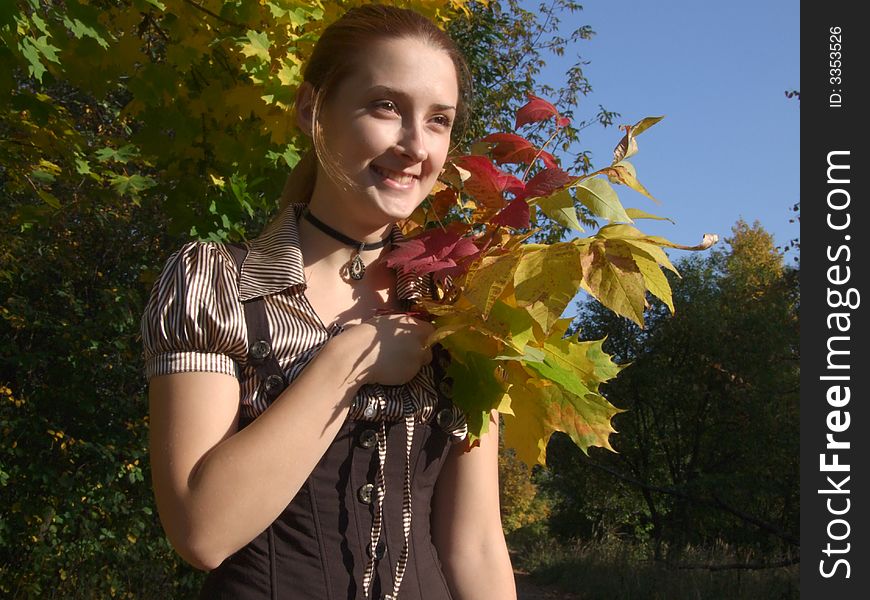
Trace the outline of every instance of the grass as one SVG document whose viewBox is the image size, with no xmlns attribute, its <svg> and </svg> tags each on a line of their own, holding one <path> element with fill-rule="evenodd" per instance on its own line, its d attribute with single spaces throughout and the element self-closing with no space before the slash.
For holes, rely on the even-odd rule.
<svg viewBox="0 0 870 600">
<path fill-rule="evenodd" d="M 769 558 L 744 553 L 738 556 L 734 549 L 720 544 L 710 548 L 686 547 L 680 553 L 680 557 L 669 563 L 652 559 L 652 553 L 648 547 L 615 539 L 562 545 L 540 532 L 530 535 L 518 530 L 510 539 L 515 566 L 529 572 L 536 583 L 554 586 L 575 594 L 582 600 L 680 600 L 684 599 L 723 600 L 782 600 L 799 598 L 799 565 L 756 569 L 738 569 L 680 568 L 689 565 L 723 565 L 772 562 Z"/>
</svg>

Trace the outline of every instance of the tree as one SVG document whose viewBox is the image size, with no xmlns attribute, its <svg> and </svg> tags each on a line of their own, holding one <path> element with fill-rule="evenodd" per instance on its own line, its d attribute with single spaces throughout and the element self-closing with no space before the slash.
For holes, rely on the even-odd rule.
<svg viewBox="0 0 870 600">
<path fill-rule="evenodd" d="M 147 459 L 147 412 L 140 366 L 139 316 L 156 273 L 170 251 L 187 238 L 238 239 L 259 228 L 275 209 L 287 169 L 296 162 L 304 142 L 289 128 L 289 110 L 302 65 L 323 27 L 357 1 L 275 0 L 260 3 L 213 0 L 68 0 L 62 3 L 25 0 L 0 7 L 0 185 L 4 195 L 0 216 L 0 427 L 7 442 L 0 451 L 0 482 L 7 510 L 0 521 L 0 593 L 14 597 L 177 597 L 191 594 L 201 577 L 174 554 L 165 540 L 153 508 Z M 444 23 L 454 21 L 479 78 L 478 123 L 468 136 L 509 121 L 527 91 L 535 90 L 533 60 L 520 86 L 511 86 L 512 78 L 540 49 L 564 47 L 549 28 L 563 2 L 539 16 L 520 10 L 516 3 L 467 4 L 460 1 L 416 0 L 405 4 Z M 566 114 L 570 114 L 571 85 L 582 92 L 585 84 L 579 71 L 565 91 Z"/>
<path fill-rule="evenodd" d="M 153 507 L 147 456 L 147 412 L 138 321 L 153 280 L 169 252 L 192 235 L 221 239 L 243 236 L 266 220 L 275 208 L 287 167 L 293 164 L 300 142 L 288 133 L 286 108 L 299 79 L 299 66 L 324 26 L 353 4 L 279 0 L 270 3 L 167 0 L 125 0 L 46 2 L 27 0 L 0 7 L 0 184 L 4 197 L 0 212 L 0 420 L 4 441 L 0 454 L 0 484 L 5 504 L 0 527 L 0 595 L 18 598 L 185 597 L 193 594 L 202 575 L 181 561 L 167 544 Z M 441 22 L 463 10 L 463 2 L 420 1 L 410 4 Z"/>
<path fill-rule="evenodd" d="M 588 460 L 556 439 L 551 446 L 551 471 L 545 484 L 562 500 L 554 509 L 554 517 L 574 535 L 613 530 L 640 540 L 651 538 L 659 558 L 688 544 L 708 544 L 718 539 L 743 547 L 785 552 L 798 542 L 798 341 L 797 280 L 785 266 L 769 235 L 757 222 L 752 227 L 741 221 L 733 227 L 729 250 L 714 250 L 707 258 L 691 257 L 677 263 L 682 279 L 672 278 L 676 313 L 670 318 L 661 303 L 655 301 L 646 331 L 587 302 L 582 308 L 577 325 L 588 336 L 608 335 L 604 349 L 632 365 L 604 387 L 607 398 L 626 412 L 616 416 L 615 454 L 591 450 Z"/>
</svg>

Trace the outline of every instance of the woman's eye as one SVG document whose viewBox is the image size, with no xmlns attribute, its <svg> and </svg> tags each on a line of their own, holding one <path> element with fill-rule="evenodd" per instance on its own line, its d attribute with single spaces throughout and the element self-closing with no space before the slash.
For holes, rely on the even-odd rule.
<svg viewBox="0 0 870 600">
<path fill-rule="evenodd" d="M 444 115 L 439 115 L 434 118 L 438 121 L 438 123 L 444 126 L 445 127 L 450 127 L 452 122 L 450 118 Z"/>
<path fill-rule="evenodd" d="M 396 105 L 392 101 L 386 100 L 378 101 L 373 105 L 377 108 L 382 108 L 389 111 L 396 111 Z"/>
</svg>

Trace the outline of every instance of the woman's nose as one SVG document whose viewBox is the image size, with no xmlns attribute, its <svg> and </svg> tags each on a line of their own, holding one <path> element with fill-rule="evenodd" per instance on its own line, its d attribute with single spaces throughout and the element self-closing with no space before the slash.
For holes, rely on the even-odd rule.
<svg viewBox="0 0 870 600">
<path fill-rule="evenodd" d="M 402 128 L 402 136 L 396 149 L 403 155 L 416 162 L 423 162 L 428 156 L 428 152 L 425 145 L 422 132 L 422 127 L 416 124 L 412 124 Z"/>
</svg>

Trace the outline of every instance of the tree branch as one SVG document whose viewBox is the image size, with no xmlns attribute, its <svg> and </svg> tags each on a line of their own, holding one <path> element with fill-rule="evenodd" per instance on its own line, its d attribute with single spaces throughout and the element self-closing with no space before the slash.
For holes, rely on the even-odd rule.
<svg viewBox="0 0 870 600">
<path fill-rule="evenodd" d="M 744 512 L 729 505 L 715 495 L 711 498 L 702 498 L 696 497 L 674 488 L 668 488 L 647 484 L 636 479 L 623 474 L 610 467 L 602 465 L 584 456 L 580 458 L 588 464 L 598 469 L 608 473 L 621 480 L 646 490 L 675 496 L 696 503 L 718 508 L 754 525 L 759 528 L 799 548 L 800 542 L 798 538 L 777 526 L 762 519 Z"/>
</svg>

